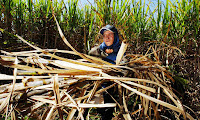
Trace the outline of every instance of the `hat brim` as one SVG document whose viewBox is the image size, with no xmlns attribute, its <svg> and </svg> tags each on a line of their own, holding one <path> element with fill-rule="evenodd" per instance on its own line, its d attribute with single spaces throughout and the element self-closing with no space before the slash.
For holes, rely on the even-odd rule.
<svg viewBox="0 0 200 120">
<path fill-rule="evenodd" d="M 100 35 L 101 33 L 103 35 L 105 31 L 110 31 L 114 33 L 113 31 L 109 29 L 104 27 L 104 29 L 103 27 L 100 31 Z"/>
</svg>

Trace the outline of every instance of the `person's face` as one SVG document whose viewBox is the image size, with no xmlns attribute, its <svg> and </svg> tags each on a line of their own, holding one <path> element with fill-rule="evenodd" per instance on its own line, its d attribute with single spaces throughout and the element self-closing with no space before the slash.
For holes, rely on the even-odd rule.
<svg viewBox="0 0 200 120">
<path fill-rule="evenodd" d="M 110 31 L 105 31 L 103 35 L 103 39 L 105 43 L 107 46 L 111 46 L 113 44 L 114 40 L 114 33 Z"/>
</svg>

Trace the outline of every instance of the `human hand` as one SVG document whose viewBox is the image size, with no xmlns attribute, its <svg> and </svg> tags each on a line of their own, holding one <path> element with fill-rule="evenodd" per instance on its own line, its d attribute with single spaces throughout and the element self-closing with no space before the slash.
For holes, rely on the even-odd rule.
<svg viewBox="0 0 200 120">
<path fill-rule="evenodd" d="M 113 51 L 113 49 L 107 49 L 104 51 L 108 54 L 112 53 Z"/>
</svg>

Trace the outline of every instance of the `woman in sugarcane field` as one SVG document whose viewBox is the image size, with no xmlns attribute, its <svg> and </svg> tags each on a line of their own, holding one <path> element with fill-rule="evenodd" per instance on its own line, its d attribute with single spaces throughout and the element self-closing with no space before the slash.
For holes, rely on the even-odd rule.
<svg viewBox="0 0 200 120">
<path fill-rule="evenodd" d="M 93 48 L 89 51 L 89 55 L 92 55 L 103 58 L 103 60 L 107 61 L 113 64 L 115 64 L 116 57 L 121 45 L 119 41 L 119 37 L 117 29 L 113 26 L 111 25 L 107 25 L 105 26 L 100 30 L 100 34 L 104 35 L 103 36 L 103 43 L 98 46 L 97 46 Z"/>
<path fill-rule="evenodd" d="M 102 43 L 98 46 L 93 47 L 89 52 L 89 55 L 91 55 L 103 58 L 103 60 L 104 60 L 113 64 L 115 64 L 116 58 L 121 45 L 119 41 L 119 37 L 117 29 L 112 25 L 107 25 L 100 29 L 100 34 L 103 35 L 103 43 Z M 101 114 L 101 119 L 104 120 L 111 120 L 113 116 L 113 114 L 114 108 L 99 108 L 98 107 L 97 112 Z M 104 103 L 114 103 L 114 102 L 110 95 L 111 95 L 114 97 L 116 93 L 117 92 L 113 89 L 115 88 L 111 88 L 106 91 L 111 94 L 103 93 Z M 103 82 L 105 83 L 101 84 L 102 87 L 106 87 L 112 84 L 113 83 L 109 81 L 107 82 Z"/>
</svg>

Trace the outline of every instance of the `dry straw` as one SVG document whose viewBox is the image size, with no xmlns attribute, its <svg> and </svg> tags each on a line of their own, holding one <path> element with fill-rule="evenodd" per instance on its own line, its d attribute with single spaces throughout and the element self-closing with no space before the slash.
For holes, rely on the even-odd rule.
<svg viewBox="0 0 200 120">
<path fill-rule="evenodd" d="M 73 48 L 64 36 L 57 21 L 56 21 L 60 35 L 63 40 L 73 51 L 57 50 L 45 50 L 32 45 L 21 37 L 17 35 L 18 38 L 36 50 L 32 51 L 12 52 L 2 52 L 5 54 L 0 56 L 0 64 L 9 67 L 14 68 L 13 76 L 0 74 L 2 80 L 13 80 L 13 84 L 0 85 L 0 112 L 6 118 L 11 117 L 16 118 L 20 116 L 25 117 L 42 119 L 46 119 L 46 120 L 59 118 L 60 119 L 72 119 L 76 118 L 80 119 L 84 119 L 83 115 L 86 108 L 116 107 L 118 112 L 114 113 L 116 119 L 122 114 L 123 118 L 129 120 L 135 118 L 159 119 L 170 117 L 181 119 L 194 119 L 191 115 L 184 110 L 185 109 L 181 102 L 173 92 L 171 87 L 167 83 L 172 82 L 173 79 L 168 71 L 161 65 L 156 51 L 152 48 L 153 53 L 142 55 L 126 55 L 130 58 L 126 62 L 126 66 L 120 66 L 120 61 L 124 53 L 127 46 L 125 46 L 120 55 L 118 65 L 112 65 L 98 58 L 90 56 L 80 53 Z M 96 96 L 101 96 L 102 92 L 107 92 L 112 88 L 118 88 L 118 94 L 114 96 L 111 92 L 110 94 L 116 103 L 95 103 Z M 79 55 L 85 62 L 62 57 L 54 55 L 59 52 L 69 54 Z M 113 83 L 104 88 L 100 85 L 109 81 Z M 154 54 L 155 62 L 147 56 L 151 54 Z M 171 116 L 165 116 L 165 113 L 170 113 Z M 22 80 L 16 83 L 16 80 Z M 12 59 L 14 55 L 16 59 Z M 17 63 L 14 61 L 20 61 Z M 78 110 L 78 114 L 74 114 L 77 112 Z"/>
</svg>

